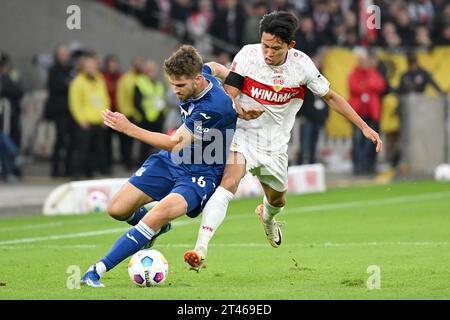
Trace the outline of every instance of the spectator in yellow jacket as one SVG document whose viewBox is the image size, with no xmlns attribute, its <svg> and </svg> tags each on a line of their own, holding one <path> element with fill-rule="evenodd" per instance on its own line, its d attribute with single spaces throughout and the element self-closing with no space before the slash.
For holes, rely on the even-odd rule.
<svg viewBox="0 0 450 320">
<path fill-rule="evenodd" d="M 134 92 L 134 104 L 136 108 L 140 113 L 143 119 L 140 124 L 141 127 L 152 132 L 162 132 L 165 119 L 166 106 L 164 85 L 157 77 L 159 72 L 157 64 L 151 60 L 146 60 L 143 65 L 143 73 L 137 77 Z M 158 150 L 150 145 L 140 142 L 139 160 L 142 164 L 149 155 L 158 151 Z"/>
<path fill-rule="evenodd" d="M 121 77 L 118 82 L 116 94 L 117 110 L 122 113 L 135 123 L 139 123 L 142 121 L 142 117 L 134 105 L 134 91 L 137 77 L 142 73 L 142 68 L 143 58 L 137 57 L 132 60 L 132 68 Z M 119 133 L 120 145 L 120 149 L 122 162 L 126 169 L 131 170 L 133 166 L 132 163 L 132 149 L 134 141 L 131 137 L 121 133 Z"/>
<path fill-rule="evenodd" d="M 105 82 L 102 75 L 99 71 L 99 63 L 97 57 L 92 54 L 86 54 L 81 61 L 81 69 L 78 75 L 69 83 L 69 107 L 71 114 L 78 126 L 75 136 L 74 155 L 73 163 L 74 167 L 74 179 L 78 179 L 82 176 L 91 177 L 95 171 L 99 171 L 105 174 L 109 173 L 110 169 L 106 167 L 106 149 L 104 145 L 106 129 L 103 124 L 102 115 L 102 110 L 110 108 L 110 100 Z"/>
<path fill-rule="evenodd" d="M 117 110 L 122 113 L 134 122 L 138 123 L 143 119 L 134 104 L 134 91 L 137 77 L 142 74 L 143 59 L 139 57 L 133 58 L 131 69 L 124 74 L 122 76 L 119 80 L 117 86 L 117 91 L 116 95 L 117 101 Z"/>
</svg>

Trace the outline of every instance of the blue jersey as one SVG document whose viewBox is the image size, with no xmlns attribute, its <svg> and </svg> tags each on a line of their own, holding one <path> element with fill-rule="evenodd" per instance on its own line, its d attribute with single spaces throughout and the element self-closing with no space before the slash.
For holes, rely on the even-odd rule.
<svg viewBox="0 0 450 320">
<path fill-rule="evenodd" d="M 221 83 L 211 75 L 211 70 L 208 66 L 204 66 L 203 75 L 209 82 L 208 87 L 196 98 L 185 101 L 180 104 L 181 114 L 183 124 L 195 136 L 195 142 L 178 153 L 171 153 L 164 150 L 149 157 L 129 180 L 129 182 L 153 199 L 159 201 L 169 194 L 174 193 L 182 195 L 187 203 L 187 216 L 196 217 L 202 210 L 204 206 L 220 182 L 225 164 L 229 146 L 236 127 L 237 114 L 231 99 L 223 89 Z"/>
<path fill-rule="evenodd" d="M 237 113 L 233 104 L 232 100 L 224 90 L 221 82 L 212 75 L 210 67 L 204 64 L 202 75 L 209 81 L 209 85 L 198 97 L 189 99 L 180 103 L 181 119 L 184 126 L 192 133 L 195 138 L 195 142 L 186 148 L 175 154 L 171 154 L 167 151 L 161 151 L 160 154 L 170 156 L 171 160 L 185 171 L 192 174 L 215 175 L 222 175 L 229 147 L 236 127 Z"/>
</svg>

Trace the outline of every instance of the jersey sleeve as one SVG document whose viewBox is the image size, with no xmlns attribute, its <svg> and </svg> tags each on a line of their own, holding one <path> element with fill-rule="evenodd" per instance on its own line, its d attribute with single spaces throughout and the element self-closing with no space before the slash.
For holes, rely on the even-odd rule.
<svg viewBox="0 0 450 320">
<path fill-rule="evenodd" d="M 231 71 L 238 74 L 243 77 L 245 77 L 247 72 L 248 58 L 248 47 L 244 46 L 236 55 L 233 60 L 230 70 Z"/>
<path fill-rule="evenodd" d="M 208 111 L 198 110 L 199 111 L 194 111 L 190 117 L 186 118 L 185 123 L 186 128 L 191 131 L 195 138 L 201 140 L 204 132 L 205 133 L 213 129 L 218 129 L 222 118 L 219 113 L 207 110 Z"/>
<path fill-rule="evenodd" d="M 202 73 L 203 73 L 207 74 L 212 75 L 212 70 L 207 64 L 203 64 Z"/>
<path fill-rule="evenodd" d="M 306 82 L 307 87 L 316 95 L 321 97 L 328 93 L 330 85 L 329 81 L 322 75 L 313 62 L 309 57 L 305 56 L 305 60 Z"/>
</svg>

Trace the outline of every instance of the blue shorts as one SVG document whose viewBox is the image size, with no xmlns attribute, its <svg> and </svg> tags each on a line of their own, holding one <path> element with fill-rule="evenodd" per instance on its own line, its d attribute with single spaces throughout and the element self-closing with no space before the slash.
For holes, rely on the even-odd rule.
<svg viewBox="0 0 450 320">
<path fill-rule="evenodd" d="M 218 185 L 220 184 L 221 177 L 216 175 L 194 175 L 182 169 L 171 161 L 168 157 L 160 154 L 154 154 L 147 159 L 144 163 L 129 180 L 129 182 L 153 199 L 159 201 L 171 193 L 177 193 L 183 196 L 188 205 L 187 211 L 187 215 L 192 218 L 197 217 L 201 212 Z"/>
</svg>

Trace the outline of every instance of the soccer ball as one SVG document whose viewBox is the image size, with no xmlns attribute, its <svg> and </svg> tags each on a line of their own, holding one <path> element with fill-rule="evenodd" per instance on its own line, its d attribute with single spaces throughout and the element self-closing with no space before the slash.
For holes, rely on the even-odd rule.
<svg viewBox="0 0 450 320">
<path fill-rule="evenodd" d="M 86 211 L 89 212 L 103 212 L 107 210 L 108 202 L 108 197 L 105 193 L 101 191 L 95 190 L 96 191 L 91 191 L 88 195 L 87 200 L 85 204 Z"/>
<path fill-rule="evenodd" d="M 450 164 L 441 164 L 436 167 L 434 172 L 434 176 L 437 181 L 450 181 Z"/>
<path fill-rule="evenodd" d="M 152 249 L 145 249 L 139 251 L 133 255 L 129 263 L 128 268 L 129 275 L 131 279 L 135 284 L 139 286 L 144 287 L 156 286 L 162 284 L 166 280 L 168 273 L 168 263 L 165 257 L 159 251 Z"/>
</svg>

